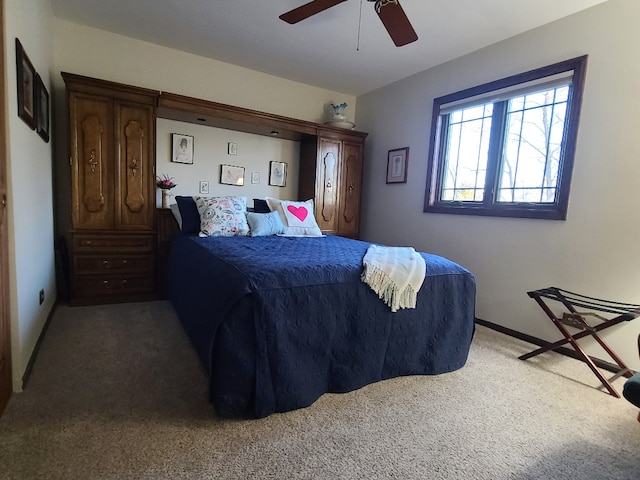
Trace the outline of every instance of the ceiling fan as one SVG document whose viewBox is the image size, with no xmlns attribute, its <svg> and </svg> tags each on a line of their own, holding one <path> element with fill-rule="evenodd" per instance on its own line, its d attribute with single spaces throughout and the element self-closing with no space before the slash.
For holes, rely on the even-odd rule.
<svg viewBox="0 0 640 480">
<path fill-rule="evenodd" d="M 367 0 L 375 3 L 375 10 L 396 46 L 399 47 L 416 41 L 418 37 L 409 20 L 401 6 L 398 0 Z M 347 0 L 313 0 L 308 3 L 281 15 L 279 18 L 288 23 L 294 24 L 330 8 Z"/>
</svg>

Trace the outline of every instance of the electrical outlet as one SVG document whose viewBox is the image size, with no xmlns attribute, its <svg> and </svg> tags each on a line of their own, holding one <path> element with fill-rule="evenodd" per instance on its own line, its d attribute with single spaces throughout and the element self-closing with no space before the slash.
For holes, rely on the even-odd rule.
<svg viewBox="0 0 640 480">
<path fill-rule="evenodd" d="M 41 289 L 39 293 L 39 303 L 41 306 L 44 302 L 45 298 L 45 294 L 44 289 Z"/>
<path fill-rule="evenodd" d="M 202 194 L 209 194 L 209 182 L 207 181 L 200 181 L 199 184 L 199 193 Z"/>
</svg>

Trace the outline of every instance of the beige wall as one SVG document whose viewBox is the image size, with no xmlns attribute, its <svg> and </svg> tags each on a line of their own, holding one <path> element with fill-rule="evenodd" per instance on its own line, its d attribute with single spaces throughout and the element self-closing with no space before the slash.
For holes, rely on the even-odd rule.
<svg viewBox="0 0 640 480">
<path fill-rule="evenodd" d="M 200 181 L 209 181 L 209 196 L 235 195 L 247 197 L 249 207 L 253 205 L 252 199 L 268 196 L 280 198 L 297 199 L 298 181 L 297 182 L 300 149 L 299 142 L 285 140 L 163 119 L 158 119 L 157 126 L 156 172 L 160 175 L 166 174 L 173 178 L 177 185 L 170 193 L 174 195 L 198 195 Z M 194 164 L 171 163 L 171 133 L 190 135 L 194 137 Z M 220 167 L 223 164 L 245 167 L 245 183 L 243 187 L 220 184 Z M 282 161 L 288 164 L 286 187 L 268 186 L 269 161 Z M 236 143 L 236 155 L 228 155 L 228 143 Z M 250 183 L 253 171 L 259 173 L 259 183 L 255 184 Z M 161 205 L 160 194 L 158 190 L 157 204 Z"/>
<path fill-rule="evenodd" d="M 10 270 L 11 326 L 14 391 L 22 388 L 22 378 L 34 347 L 56 298 L 54 264 L 52 190 L 52 164 L 51 143 L 46 143 L 17 116 L 15 37 L 19 38 L 36 71 L 40 74 L 49 92 L 52 63 L 52 13 L 48 0 L 5 0 L 5 30 L 8 120 L 9 237 Z M 45 303 L 39 306 L 39 289 L 45 289 Z"/>
<path fill-rule="evenodd" d="M 185 95 L 309 121 L 322 121 L 325 110 L 330 103 L 346 101 L 351 107 L 347 112 L 355 113 L 356 97 L 295 82 L 209 59 L 62 20 L 56 19 L 54 24 L 55 48 L 55 72 L 62 71 Z M 61 78 L 57 73 L 53 79 L 57 86 L 63 85 Z"/>
<path fill-rule="evenodd" d="M 640 304 L 640 262 L 638 210 L 640 206 L 640 145 L 637 140 L 640 123 L 637 107 L 640 103 L 640 62 L 638 58 L 640 3 L 636 0 L 610 0 L 603 4 L 471 54 L 360 97 L 356 121 L 362 129 L 369 132 L 365 178 L 363 234 L 366 239 L 394 244 L 408 244 L 454 259 L 471 270 L 477 278 L 477 317 L 548 340 L 558 339 L 559 334 L 534 302 L 526 296 L 527 291 L 547 286 L 555 286 L 597 297 Z M 589 55 L 583 105 L 567 221 L 553 221 L 428 214 L 422 212 L 433 98 L 584 54 Z M 605 337 L 632 367 L 640 368 L 636 340 L 640 327 L 640 319 L 615 330 L 607 330 Z M 407 184 L 385 185 L 385 174 L 387 150 L 410 146 L 409 177 Z M 606 354 L 595 345 L 588 346 L 594 356 L 609 360 Z"/>
</svg>

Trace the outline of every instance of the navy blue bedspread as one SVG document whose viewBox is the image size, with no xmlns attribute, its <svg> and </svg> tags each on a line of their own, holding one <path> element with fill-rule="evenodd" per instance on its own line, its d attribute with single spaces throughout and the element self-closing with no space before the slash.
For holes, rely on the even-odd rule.
<svg viewBox="0 0 640 480">
<path fill-rule="evenodd" d="M 475 281 L 471 273 L 457 264 L 439 256 L 423 253 L 427 267 L 425 281 L 419 293 L 417 307 L 393 313 L 361 279 L 362 261 L 369 243 L 333 236 L 313 238 L 272 237 L 206 237 L 180 235 L 173 240 L 170 261 L 170 300 L 209 374 L 210 400 L 221 417 L 263 416 L 309 406 L 324 393 L 352 391 L 370 383 L 403 375 L 438 374 L 462 368 L 466 361 L 474 329 Z"/>
</svg>

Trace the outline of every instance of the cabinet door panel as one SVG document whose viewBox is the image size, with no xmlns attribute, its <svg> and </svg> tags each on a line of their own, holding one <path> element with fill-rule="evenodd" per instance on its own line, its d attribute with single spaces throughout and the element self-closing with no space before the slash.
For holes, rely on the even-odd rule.
<svg viewBox="0 0 640 480">
<path fill-rule="evenodd" d="M 316 198 L 316 220 L 321 230 L 326 233 L 335 233 L 337 230 L 337 225 L 338 217 L 337 213 L 338 203 L 338 173 L 341 150 L 341 142 L 329 139 L 320 139 L 319 144 L 319 159 L 317 167 Z"/>
<path fill-rule="evenodd" d="M 111 122 L 112 104 L 107 100 L 96 98 L 87 98 L 80 95 L 71 95 L 70 99 L 72 204 L 72 220 L 74 228 L 108 229 L 113 227 L 114 222 L 113 211 L 113 171 L 110 159 L 112 155 Z"/>
<path fill-rule="evenodd" d="M 341 180 L 342 190 L 339 222 L 339 226 L 338 230 L 340 235 L 352 237 L 357 237 L 359 233 L 359 228 L 360 206 L 362 174 L 363 156 L 363 148 L 361 144 L 355 144 L 344 142 L 344 158 L 341 170 Z"/>
<path fill-rule="evenodd" d="M 118 182 L 116 182 L 116 228 L 131 230 L 152 230 L 154 222 L 153 218 L 155 199 L 153 164 L 154 139 L 153 126 L 153 112 L 151 107 L 116 104 L 116 120 L 117 136 L 119 140 L 118 151 Z"/>
</svg>

